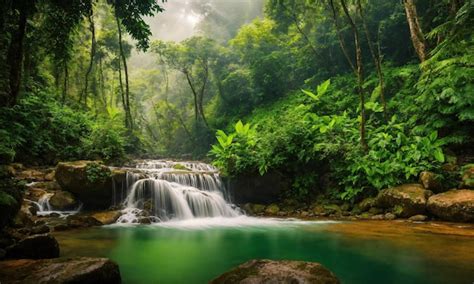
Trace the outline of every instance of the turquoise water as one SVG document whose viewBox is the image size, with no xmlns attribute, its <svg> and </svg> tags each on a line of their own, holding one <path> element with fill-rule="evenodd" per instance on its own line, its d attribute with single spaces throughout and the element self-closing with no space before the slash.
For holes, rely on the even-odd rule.
<svg viewBox="0 0 474 284">
<path fill-rule="evenodd" d="M 331 270 L 341 279 L 342 283 L 472 283 L 474 279 L 471 258 L 454 262 L 451 258 L 449 261 L 413 246 L 386 240 L 382 237 L 368 239 L 327 231 L 325 227 L 339 225 L 334 223 L 265 221 L 261 224 L 257 222 L 247 222 L 232 224 L 218 222 L 206 224 L 201 222 L 185 224 L 170 224 L 166 226 L 105 227 L 57 234 L 60 244 L 63 256 L 102 256 L 111 258 L 119 264 L 124 283 L 204 283 L 235 266 L 248 260 L 257 258 L 302 260 L 319 262 Z M 453 246 L 461 245 L 462 249 L 446 246 L 446 254 L 454 253 L 465 248 L 474 250 L 474 240 L 467 238 L 448 239 L 441 243 Z M 433 241 L 433 246 L 439 245 L 439 239 L 446 236 L 421 236 L 425 242 Z"/>
</svg>

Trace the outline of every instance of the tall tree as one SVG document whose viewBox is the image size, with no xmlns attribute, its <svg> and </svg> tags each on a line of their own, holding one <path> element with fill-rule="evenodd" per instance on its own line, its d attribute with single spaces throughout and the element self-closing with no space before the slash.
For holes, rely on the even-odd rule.
<svg viewBox="0 0 474 284">
<path fill-rule="evenodd" d="M 415 50 L 419 58 L 420 62 L 424 62 L 427 58 L 427 52 L 426 41 L 423 33 L 421 27 L 416 7 L 414 0 L 403 0 L 406 16 L 409 27 L 412 43 Z"/>
</svg>

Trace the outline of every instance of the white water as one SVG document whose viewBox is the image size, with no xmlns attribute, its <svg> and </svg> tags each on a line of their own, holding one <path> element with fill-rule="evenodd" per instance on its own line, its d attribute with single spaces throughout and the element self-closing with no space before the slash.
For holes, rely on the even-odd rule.
<svg viewBox="0 0 474 284">
<path fill-rule="evenodd" d="M 81 209 L 82 208 L 82 204 L 78 206 L 79 207 L 74 210 L 64 210 L 66 211 L 59 210 L 55 210 L 51 205 L 49 201 L 54 194 L 55 193 L 45 192 L 38 200 L 38 202 L 31 200 L 27 199 L 23 199 L 26 201 L 30 203 L 31 203 L 37 207 L 36 215 L 39 216 L 47 216 L 53 213 L 59 214 L 59 217 L 64 217 L 78 213 Z"/>
<path fill-rule="evenodd" d="M 194 162 L 178 162 L 159 160 L 155 161 L 145 161 L 138 163 L 135 170 L 127 174 L 126 189 L 126 196 L 121 203 L 126 207 L 123 211 L 124 215 L 119 218 L 117 223 L 137 223 L 146 218 L 147 222 L 157 222 L 191 220 L 206 218 L 228 218 L 242 216 L 240 210 L 231 204 L 227 193 L 216 168 L 204 163 Z M 123 190 L 119 192 L 115 188 L 114 193 L 114 205 L 124 194 Z"/>
</svg>

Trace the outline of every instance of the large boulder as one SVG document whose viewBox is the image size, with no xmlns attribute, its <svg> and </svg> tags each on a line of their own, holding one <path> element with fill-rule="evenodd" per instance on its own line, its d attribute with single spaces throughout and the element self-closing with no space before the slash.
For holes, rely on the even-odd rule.
<svg viewBox="0 0 474 284">
<path fill-rule="evenodd" d="M 388 209 L 392 209 L 394 214 L 400 217 L 408 217 L 420 214 L 424 214 L 426 210 L 426 205 L 428 198 L 432 195 L 432 191 L 426 190 L 421 184 L 406 184 L 403 185 L 387 189 L 380 191 L 377 197 L 377 207 Z"/>
<path fill-rule="evenodd" d="M 462 190 L 452 190 L 439 194 L 430 197 L 427 205 L 429 212 L 438 217 L 445 220 L 463 222 L 474 222 L 474 190 L 460 189 Z"/>
<path fill-rule="evenodd" d="M 283 261 L 263 260 L 251 260 L 235 268 L 210 281 L 211 284 L 230 283 L 244 283 L 248 284 L 273 283 L 322 283 L 327 284 L 336 283 L 340 283 L 336 276 L 330 271 L 320 264 L 312 262 L 281 260 Z"/>
<path fill-rule="evenodd" d="M 74 162 L 64 162 L 58 164 L 55 173 L 55 178 L 63 190 L 73 193 L 83 204 L 86 209 L 106 209 L 111 205 L 113 196 L 113 183 L 116 182 L 120 184 L 122 183 L 121 179 L 125 179 L 125 175 L 120 171 L 117 175 L 109 168 L 97 162 L 89 161 L 78 161 Z"/>
<path fill-rule="evenodd" d="M 419 181 L 423 186 L 426 189 L 435 192 L 442 192 L 443 190 L 443 186 L 441 182 L 441 176 L 429 171 L 424 171 L 422 172 L 421 172 L 419 177 Z"/>
<path fill-rule="evenodd" d="M 38 260 L 24 259 L 4 261 L 0 262 L 0 283 L 10 283 L 14 284 L 19 283 L 96 283 L 112 284 L 117 283 L 121 283 L 121 278 L 118 265 L 114 262 L 105 258 L 97 258 L 78 257 L 74 258 L 66 258 L 46 259 Z"/>
<path fill-rule="evenodd" d="M 70 192 L 64 191 L 56 191 L 53 196 L 49 199 L 49 203 L 52 207 L 53 209 L 58 210 L 70 210 L 75 209 L 78 205 L 78 203 L 75 198 Z"/>
<path fill-rule="evenodd" d="M 464 166 L 463 166 L 461 170 L 461 187 L 466 188 L 474 188 L 474 164 L 468 164 Z"/>
<path fill-rule="evenodd" d="M 54 258 L 59 257 L 59 244 L 55 238 L 48 234 L 38 235 L 31 236 L 21 240 L 17 243 L 12 245 L 6 249 L 7 253 L 7 258 L 20 258 L 37 259 L 41 259 Z"/>
</svg>

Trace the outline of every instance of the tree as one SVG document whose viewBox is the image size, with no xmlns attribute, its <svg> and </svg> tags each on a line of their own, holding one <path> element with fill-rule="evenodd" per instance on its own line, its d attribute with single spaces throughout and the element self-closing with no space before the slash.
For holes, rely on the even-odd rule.
<svg viewBox="0 0 474 284">
<path fill-rule="evenodd" d="M 425 38 L 423 33 L 421 27 L 417 12 L 416 5 L 413 0 L 403 0 L 406 16 L 409 27 L 412 43 L 415 50 L 419 58 L 420 62 L 424 62 L 427 58 L 427 50 Z"/>
</svg>

